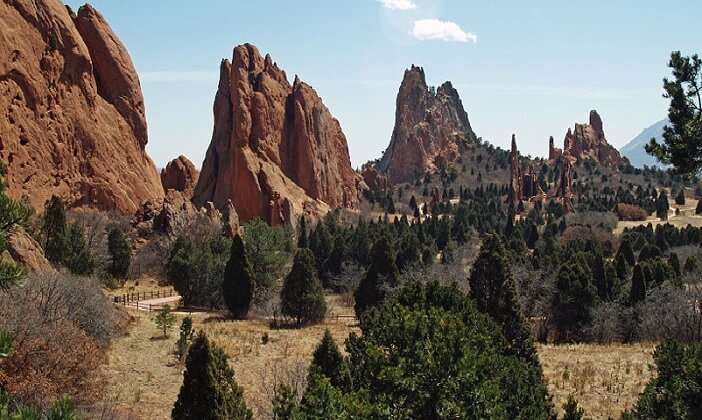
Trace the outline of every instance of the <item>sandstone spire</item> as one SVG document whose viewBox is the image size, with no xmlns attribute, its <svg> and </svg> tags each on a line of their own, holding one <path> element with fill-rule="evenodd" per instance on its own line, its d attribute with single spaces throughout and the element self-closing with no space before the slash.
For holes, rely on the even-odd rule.
<svg viewBox="0 0 702 420">
<path fill-rule="evenodd" d="M 292 85 L 288 81 L 287 76 L 268 55 L 264 59 L 251 43 L 235 47 L 231 61 L 223 60 L 220 67 L 220 81 L 214 104 L 214 125 L 213 134 L 194 193 L 193 200 L 198 206 L 210 201 L 222 209 L 230 198 L 242 222 L 260 216 L 273 224 L 291 221 L 302 212 L 320 214 L 335 207 L 356 208 L 358 201 L 358 185 L 360 178 L 351 167 L 347 143 L 339 123 L 331 114 L 313 88 L 296 77 Z"/>
<path fill-rule="evenodd" d="M 456 159 L 468 141 L 475 141 L 476 137 L 473 132 L 459 95 L 450 82 L 446 82 L 436 89 L 427 87 L 424 70 L 420 67 L 412 65 L 410 69 L 406 70 L 396 99 L 396 109 L 395 124 L 390 143 L 378 165 L 380 172 L 386 174 L 393 183 L 412 181 L 418 174 L 422 174 L 427 170 L 433 170 L 439 162 L 449 162 Z"/>
</svg>

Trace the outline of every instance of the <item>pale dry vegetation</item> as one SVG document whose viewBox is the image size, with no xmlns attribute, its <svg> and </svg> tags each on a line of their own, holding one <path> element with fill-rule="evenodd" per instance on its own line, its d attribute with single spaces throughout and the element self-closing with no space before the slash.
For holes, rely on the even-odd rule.
<svg viewBox="0 0 702 420">
<path fill-rule="evenodd" d="M 595 419 L 612 417 L 617 419 L 625 409 L 630 409 L 654 373 L 652 369 L 654 344 L 633 344 L 629 345 L 619 344 L 600 345 L 592 344 L 575 344 L 571 345 L 538 345 L 537 350 L 543 367 L 544 375 L 554 402 L 560 414 L 562 414 L 562 406 L 567 400 L 569 395 L 573 395 L 588 417 Z"/>
<path fill-rule="evenodd" d="M 271 418 L 271 402 L 275 385 L 283 383 L 291 384 L 300 392 L 304 391 L 308 366 L 312 353 L 328 328 L 341 348 L 351 331 L 359 331 L 353 318 L 336 318 L 336 314 L 346 316 L 353 314 L 352 307 L 345 306 L 341 295 L 326 296 L 330 319 L 321 324 L 299 329 L 270 329 L 267 320 L 234 321 L 212 313 L 192 313 L 194 330 L 204 330 L 209 338 L 224 349 L 235 372 L 237 381 L 244 389 L 247 404 L 252 410 L 256 418 Z M 169 338 L 161 340 L 161 332 L 152 321 L 154 314 L 129 310 L 134 319 L 127 335 L 116 340 L 110 349 L 106 375 L 109 379 L 107 398 L 121 409 L 129 409 L 133 414 L 145 419 L 168 419 L 182 382 L 182 364 L 178 362 L 174 352 L 178 333 L 177 326 L 172 329 Z M 178 326 L 184 315 L 178 313 L 177 320 Z"/>
</svg>

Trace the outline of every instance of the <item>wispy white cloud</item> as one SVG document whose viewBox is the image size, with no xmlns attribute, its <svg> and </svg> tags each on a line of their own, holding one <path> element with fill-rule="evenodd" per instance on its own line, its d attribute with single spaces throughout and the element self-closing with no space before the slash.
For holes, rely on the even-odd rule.
<svg viewBox="0 0 702 420">
<path fill-rule="evenodd" d="M 139 72 L 139 77 L 141 82 L 189 82 L 212 81 L 217 81 L 219 78 L 219 72 L 213 71 L 150 71 L 146 72 Z"/>
<path fill-rule="evenodd" d="M 450 21 L 443 21 L 436 19 L 424 19 L 415 21 L 411 33 L 417 40 L 436 40 L 454 42 L 468 42 L 477 43 L 477 35 L 469 32 L 465 32 L 458 24 Z"/>
<path fill-rule="evenodd" d="M 383 5 L 384 8 L 394 10 L 409 10 L 416 9 L 417 5 L 413 1 L 409 0 L 376 0 Z"/>
</svg>

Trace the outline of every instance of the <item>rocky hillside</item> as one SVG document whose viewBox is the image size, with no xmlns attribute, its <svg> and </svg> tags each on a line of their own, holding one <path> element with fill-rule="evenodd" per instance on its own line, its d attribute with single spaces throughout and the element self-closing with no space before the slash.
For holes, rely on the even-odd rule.
<svg viewBox="0 0 702 420">
<path fill-rule="evenodd" d="M 633 166 L 641 168 L 645 165 L 650 167 L 655 166 L 662 167 L 661 163 L 654 157 L 645 152 L 644 146 L 649 143 L 652 138 L 656 138 L 658 142 L 662 142 L 663 127 L 669 122 L 666 118 L 645 129 L 637 136 L 620 149 L 621 154 L 628 158 L 630 162 Z"/>
<path fill-rule="evenodd" d="M 386 174 L 392 183 L 408 182 L 428 170 L 433 171 L 442 162 L 452 162 L 459 156 L 468 142 L 476 139 L 458 93 L 448 81 L 435 90 L 427 86 L 424 70 L 413 65 L 410 69 L 406 70 L 396 100 L 396 109 L 395 124 L 390 143 L 377 167 L 380 172 Z"/>
<path fill-rule="evenodd" d="M 213 136 L 205 158 L 193 198 L 197 206 L 211 200 L 217 208 L 223 208 L 230 198 L 243 222 L 259 216 L 274 224 L 292 220 L 301 213 L 322 214 L 329 208 L 353 208 L 357 207 L 360 178 L 351 167 L 347 142 L 339 123 L 331 114 L 313 88 L 296 77 L 293 83 L 289 83 L 285 72 L 276 65 L 268 54 L 263 58 L 254 45 L 246 44 L 234 48 L 232 61 L 223 60 L 220 67 L 220 81 L 214 104 L 214 125 Z"/>
<path fill-rule="evenodd" d="M 131 213 L 145 200 L 158 200 L 164 195 L 156 168 L 144 150 L 148 140 L 144 104 L 138 77 L 126 49 L 101 15 L 89 5 L 82 6 L 76 15 L 59 0 L 21 1 L 0 1 L 0 130 L 0 157 L 8 166 L 7 180 L 12 197 L 28 196 L 32 204 L 39 209 L 52 194 L 61 195 L 69 206 L 88 206 Z"/>
</svg>

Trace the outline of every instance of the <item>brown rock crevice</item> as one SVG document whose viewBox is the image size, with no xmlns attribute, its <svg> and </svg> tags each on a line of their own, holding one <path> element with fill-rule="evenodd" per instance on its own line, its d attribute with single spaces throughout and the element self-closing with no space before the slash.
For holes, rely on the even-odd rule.
<svg viewBox="0 0 702 420">
<path fill-rule="evenodd" d="M 313 88 L 296 78 L 292 85 L 287 80 L 287 76 L 267 54 L 264 59 L 253 44 L 246 44 L 235 47 L 231 61 L 223 60 L 220 66 L 220 80 L 213 108 L 215 120 L 212 139 L 194 192 L 193 201 L 200 206 L 211 200 L 217 208 L 224 208 L 228 200 L 232 201 L 242 222 L 259 216 L 274 224 L 291 221 L 294 216 L 303 212 L 322 213 L 334 207 L 356 208 L 358 201 L 358 185 L 360 178 L 351 167 L 347 143 L 339 123 L 331 114 Z"/>
</svg>

